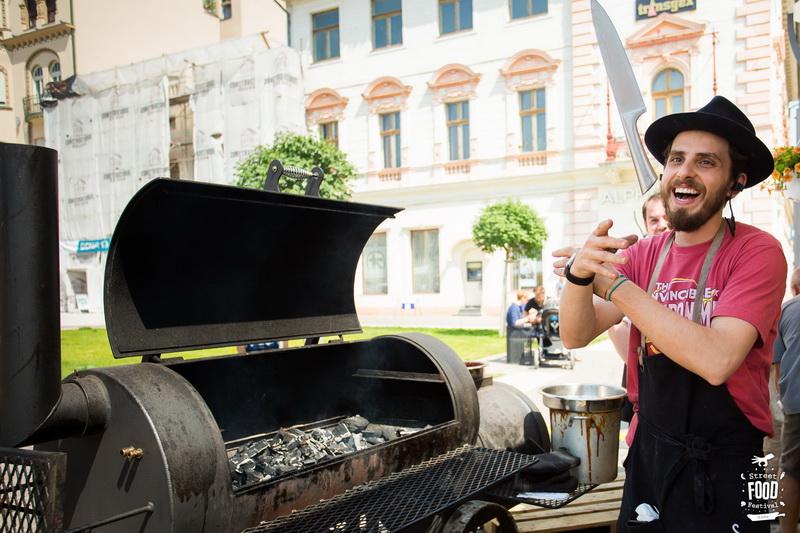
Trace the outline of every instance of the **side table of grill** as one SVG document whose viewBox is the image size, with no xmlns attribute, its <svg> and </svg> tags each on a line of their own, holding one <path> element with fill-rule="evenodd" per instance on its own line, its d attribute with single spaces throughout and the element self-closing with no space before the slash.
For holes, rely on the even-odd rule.
<svg viewBox="0 0 800 533">
<path fill-rule="evenodd" d="M 406 531 L 414 531 L 437 514 L 453 508 L 462 503 L 480 496 L 488 489 L 512 477 L 521 470 L 537 461 L 536 456 L 506 451 L 485 449 L 463 446 L 454 450 L 382 479 L 353 488 L 340 495 L 294 513 L 246 530 L 241 533 L 286 533 L 333 532 L 384 533 Z"/>
</svg>

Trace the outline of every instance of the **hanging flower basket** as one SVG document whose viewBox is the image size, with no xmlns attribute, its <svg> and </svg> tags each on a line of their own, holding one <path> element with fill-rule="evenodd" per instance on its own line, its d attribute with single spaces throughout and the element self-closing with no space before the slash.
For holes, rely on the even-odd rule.
<svg viewBox="0 0 800 533">
<path fill-rule="evenodd" d="M 773 152 L 775 168 L 771 176 L 760 185 L 762 190 L 766 190 L 771 194 L 775 192 L 792 199 L 800 200 L 800 180 L 798 180 L 798 173 L 800 173 L 800 146 L 777 147 Z"/>
</svg>

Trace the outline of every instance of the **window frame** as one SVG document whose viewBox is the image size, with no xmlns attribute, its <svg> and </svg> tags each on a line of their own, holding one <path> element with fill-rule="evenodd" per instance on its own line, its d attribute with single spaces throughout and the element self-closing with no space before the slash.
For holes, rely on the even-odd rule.
<svg viewBox="0 0 800 533">
<path fill-rule="evenodd" d="M 537 88 L 526 89 L 518 91 L 518 96 L 521 138 L 520 151 L 526 153 L 542 152 L 547 150 L 547 142 L 546 133 L 547 127 L 546 118 L 547 114 L 546 91 L 545 87 L 535 87 Z M 530 150 L 526 146 L 526 140 L 525 117 L 530 117 L 530 124 L 531 128 L 530 135 Z M 531 97 L 531 108 L 523 108 L 523 94 L 530 93 Z M 543 122 L 544 135 L 539 137 L 539 122 L 540 116 Z M 540 90 L 544 105 L 539 107 L 539 98 Z"/>
<path fill-rule="evenodd" d="M 439 30 L 439 35 L 441 36 L 450 35 L 472 30 L 474 26 L 472 0 L 438 0 Z M 445 32 L 443 27 L 444 19 L 443 4 L 453 4 L 453 24 L 454 30 Z M 461 27 L 461 13 L 463 9 L 463 4 L 469 1 L 469 9 L 470 13 L 469 22 L 469 27 Z"/>
<path fill-rule="evenodd" d="M 445 103 L 445 114 L 446 126 L 448 134 L 448 153 L 450 161 L 462 161 L 470 159 L 470 125 L 469 100 L 461 100 Z M 451 119 L 450 109 L 456 110 L 456 118 Z M 455 134 L 455 154 L 454 151 L 454 132 Z M 466 109 L 466 119 L 464 116 L 464 109 Z"/>
<path fill-rule="evenodd" d="M 549 0 L 509 0 L 508 7 L 509 5 L 509 20 L 519 20 L 536 16 L 546 14 L 549 12 Z M 525 14 L 520 16 L 514 16 L 514 5 L 515 1 L 521 1 L 526 2 Z M 539 11 L 534 11 L 535 3 L 540 1 L 544 2 L 544 9 Z"/>
<path fill-rule="evenodd" d="M 9 96 L 8 75 L 6 70 L 2 67 L 0 67 L 0 107 L 4 108 L 9 106 Z"/>
<path fill-rule="evenodd" d="M 651 97 L 653 105 L 653 120 L 677 112 L 673 110 L 672 102 L 672 98 L 680 95 L 681 101 L 681 113 L 685 108 L 685 90 L 686 86 L 685 81 L 686 77 L 685 74 L 673 66 L 667 66 L 658 70 L 652 79 L 651 86 Z M 670 87 L 670 72 L 677 72 L 681 77 L 682 82 L 679 88 L 674 89 Z M 656 91 L 655 86 L 656 81 L 662 73 L 665 74 L 665 89 L 662 91 Z M 665 112 L 661 115 L 657 115 L 657 100 L 663 99 L 665 103 Z"/>
<path fill-rule="evenodd" d="M 439 248 L 439 228 L 423 228 L 419 229 L 410 230 L 411 261 L 412 289 L 412 294 L 441 294 L 441 277 L 440 266 L 441 256 Z M 435 232 L 435 241 L 425 239 L 425 246 L 431 242 L 436 242 L 436 258 L 433 270 L 435 278 L 431 284 L 433 290 L 428 291 L 419 289 L 417 285 L 417 275 L 416 270 L 417 266 L 414 261 L 415 256 L 414 251 L 415 234 L 427 234 Z M 427 254 L 423 254 L 424 258 Z"/>
<path fill-rule="evenodd" d="M 367 250 L 374 237 L 383 237 L 383 245 L 384 263 L 382 268 L 384 277 L 382 291 L 375 292 L 368 290 L 367 277 L 366 257 L 362 252 L 362 293 L 365 295 L 388 295 L 389 282 L 388 273 L 388 236 L 386 231 L 374 232 L 365 245 L 364 250 Z"/>
<path fill-rule="evenodd" d="M 228 20 L 232 18 L 232 0 L 220 0 L 220 16 L 221 20 Z"/>
<path fill-rule="evenodd" d="M 338 147 L 339 143 L 338 126 L 338 120 L 328 120 L 330 121 L 320 122 L 317 124 L 320 138 Z M 332 132 L 333 136 L 328 134 Z"/>
<path fill-rule="evenodd" d="M 400 7 L 394 11 L 383 13 L 376 15 L 375 12 L 376 0 L 370 0 L 371 10 L 371 16 L 372 38 L 373 50 L 381 50 L 397 46 L 401 46 L 403 42 L 402 2 L 402 0 L 397 0 Z M 378 47 L 378 38 L 377 21 L 386 20 L 386 44 Z M 392 43 L 394 17 L 399 17 L 399 41 Z"/>
<path fill-rule="evenodd" d="M 311 40 L 312 58 L 314 63 L 334 59 L 341 57 L 340 38 L 340 27 L 339 8 L 335 7 L 327 10 L 311 14 L 312 19 L 311 24 L 312 36 Z M 315 28 L 315 18 L 332 12 L 336 12 L 336 24 L 326 26 L 319 28 Z M 326 33 L 325 44 L 326 56 L 321 58 L 317 56 L 317 35 L 321 33 Z M 333 55 L 331 33 L 336 30 L 336 55 Z"/>
<path fill-rule="evenodd" d="M 61 66 L 59 60 L 53 60 L 48 66 L 48 73 L 50 77 L 51 81 L 56 82 L 62 81 L 61 72 Z M 53 70 L 56 65 L 58 68 L 58 77 L 56 78 L 53 74 Z"/>
<path fill-rule="evenodd" d="M 45 84 L 44 83 L 44 68 L 40 65 L 36 65 L 30 68 L 30 72 L 32 83 L 32 96 L 36 96 L 39 101 L 44 93 Z M 39 69 L 39 74 L 37 77 L 36 72 Z"/>
<path fill-rule="evenodd" d="M 381 138 L 381 144 L 383 156 L 384 169 L 396 169 L 402 167 L 402 140 L 402 131 L 400 111 L 398 110 L 381 113 L 378 115 Z M 392 116 L 392 128 L 384 129 L 384 118 Z"/>
</svg>

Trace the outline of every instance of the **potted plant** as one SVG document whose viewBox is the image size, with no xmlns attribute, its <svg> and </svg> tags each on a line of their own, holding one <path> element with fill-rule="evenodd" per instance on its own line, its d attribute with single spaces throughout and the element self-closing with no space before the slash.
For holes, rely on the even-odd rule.
<svg viewBox="0 0 800 533">
<path fill-rule="evenodd" d="M 777 191 L 792 198 L 800 199 L 800 181 L 798 181 L 797 174 L 800 173 L 800 146 L 784 146 L 773 149 L 773 156 L 775 168 L 771 176 L 761 184 L 761 188 L 768 191 L 770 194 Z"/>
</svg>

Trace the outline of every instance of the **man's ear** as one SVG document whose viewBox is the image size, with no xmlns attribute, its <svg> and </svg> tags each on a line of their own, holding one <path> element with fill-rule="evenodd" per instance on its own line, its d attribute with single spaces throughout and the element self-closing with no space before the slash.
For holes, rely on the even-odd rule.
<svg viewBox="0 0 800 533">
<path fill-rule="evenodd" d="M 746 173 L 740 173 L 735 182 L 731 185 L 731 190 L 729 193 L 729 198 L 733 198 L 740 192 L 744 190 L 747 179 Z"/>
</svg>

